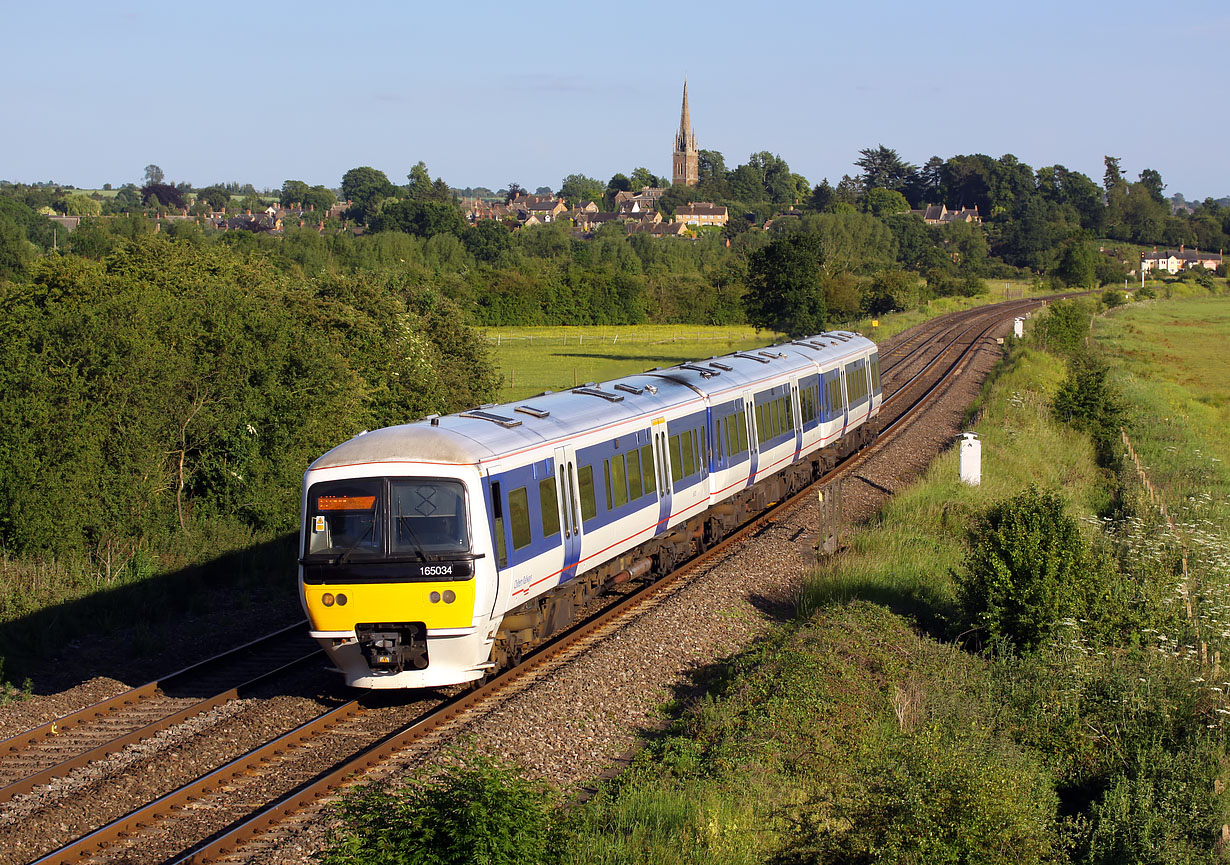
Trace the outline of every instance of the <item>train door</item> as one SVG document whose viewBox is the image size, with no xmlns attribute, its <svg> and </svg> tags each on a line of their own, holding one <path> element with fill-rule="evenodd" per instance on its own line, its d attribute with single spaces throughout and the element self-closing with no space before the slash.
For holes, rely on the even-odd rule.
<svg viewBox="0 0 1230 865">
<path fill-rule="evenodd" d="M 847 380 L 846 369 L 843 363 L 839 368 L 839 377 L 842 406 L 841 427 L 841 436 L 845 436 L 849 427 L 850 413 L 849 396 L 849 392 L 847 388 Z"/>
<path fill-rule="evenodd" d="M 790 381 L 791 402 L 790 409 L 794 421 L 795 439 L 795 458 L 797 458 L 803 447 L 803 428 L 798 379 Z"/>
<path fill-rule="evenodd" d="M 748 390 L 743 393 L 743 403 L 749 450 L 749 468 L 748 487 L 755 483 L 758 465 L 759 443 L 755 421 L 755 404 L 753 391 Z"/>
<path fill-rule="evenodd" d="M 575 454 L 574 448 L 565 446 L 555 448 L 555 459 L 558 502 L 562 535 L 563 559 L 559 582 L 563 583 L 576 576 L 582 549 L 582 524 L 579 500 Z"/>
<path fill-rule="evenodd" d="M 667 442 L 667 426 L 664 416 L 653 420 L 651 425 L 657 489 L 659 497 L 659 518 L 654 534 L 660 534 L 667 529 L 671 513 L 673 493 Z"/>
</svg>

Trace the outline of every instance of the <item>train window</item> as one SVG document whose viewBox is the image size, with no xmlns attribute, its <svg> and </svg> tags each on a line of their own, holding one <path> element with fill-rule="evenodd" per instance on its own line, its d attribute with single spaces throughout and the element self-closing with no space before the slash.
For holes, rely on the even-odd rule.
<svg viewBox="0 0 1230 865">
<path fill-rule="evenodd" d="M 763 443 L 766 438 L 764 420 L 764 405 L 760 404 L 755 407 L 755 420 L 757 441 Z"/>
<path fill-rule="evenodd" d="M 491 487 L 491 492 L 493 512 L 493 532 L 496 546 L 497 564 L 501 568 L 507 566 L 507 556 L 501 487 L 500 482 L 492 482 Z"/>
<path fill-rule="evenodd" d="M 581 504 L 582 520 L 586 521 L 594 518 L 597 512 L 592 465 L 578 466 L 578 481 Z"/>
<path fill-rule="evenodd" d="M 604 470 L 604 483 L 606 495 L 606 506 L 608 511 L 613 508 L 611 478 L 610 461 L 605 459 L 603 464 Z"/>
<path fill-rule="evenodd" d="M 785 413 L 786 421 L 786 429 L 792 431 L 794 428 L 794 419 L 793 402 L 788 396 L 783 399 L 783 409 Z"/>
<path fill-rule="evenodd" d="M 556 482 L 555 477 L 546 477 L 539 482 L 539 489 L 540 507 L 544 539 L 550 539 L 559 534 L 560 526 Z"/>
<path fill-rule="evenodd" d="M 383 485 L 379 479 L 343 481 L 313 485 L 309 493 L 307 545 L 306 554 L 363 556 L 381 554 L 383 550 Z"/>
<path fill-rule="evenodd" d="M 656 491 L 656 486 L 654 472 L 654 465 L 652 449 L 651 445 L 647 444 L 640 449 L 640 462 L 642 467 L 642 471 L 644 486 L 644 492 L 647 494 Z"/>
<path fill-rule="evenodd" d="M 697 468 L 696 463 L 694 433 L 692 430 L 687 430 L 681 434 L 680 440 L 683 459 L 683 467 L 682 469 L 684 477 L 693 475 Z"/>
<path fill-rule="evenodd" d="M 389 484 L 392 515 L 391 552 L 395 555 L 424 553 L 430 555 L 461 553 L 469 550 L 469 535 L 465 511 L 464 487 L 453 481 L 415 480 L 391 480 Z"/>
<path fill-rule="evenodd" d="M 719 420 L 716 423 L 715 432 L 713 437 L 716 445 L 716 459 L 719 464 L 722 462 L 724 451 L 724 443 L 720 433 L 722 422 L 723 421 Z"/>
<path fill-rule="evenodd" d="M 873 353 L 869 359 L 871 371 L 872 389 L 873 393 L 881 393 L 880 373 L 878 359 L 878 353 Z"/>
<path fill-rule="evenodd" d="M 508 496 L 508 517 L 511 530 L 513 550 L 518 550 L 528 546 L 531 541 L 530 519 L 527 490 L 524 486 L 511 491 Z"/>
<path fill-rule="evenodd" d="M 680 438 L 681 440 L 681 436 L 677 434 L 669 438 L 671 466 L 671 479 L 676 483 L 681 480 L 684 475 L 682 469 L 683 465 Z"/>
<path fill-rule="evenodd" d="M 644 495 L 641 473 L 641 451 L 633 450 L 627 454 L 627 474 L 630 500 L 635 501 Z"/>
<path fill-rule="evenodd" d="M 610 486 L 613 496 L 613 503 L 616 508 L 628 502 L 627 483 L 627 474 L 624 454 L 617 454 L 610 461 L 611 466 L 610 477 Z"/>
<path fill-rule="evenodd" d="M 747 451 L 749 446 L 746 413 L 746 409 L 742 409 L 737 413 L 738 420 L 736 432 L 738 436 L 738 452 L 742 453 Z"/>
</svg>

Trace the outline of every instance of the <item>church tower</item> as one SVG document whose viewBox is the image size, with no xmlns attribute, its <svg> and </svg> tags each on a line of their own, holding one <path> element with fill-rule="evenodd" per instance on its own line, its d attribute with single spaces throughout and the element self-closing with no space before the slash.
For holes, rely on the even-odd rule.
<svg viewBox="0 0 1230 865">
<path fill-rule="evenodd" d="M 686 78 L 684 85 L 680 127 L 675 139 L 673 158 L 672 185 L 697 186 L 699 177 L 698 171 L 699 157 L 695 135 L 691 128 Z"/>
</svg>

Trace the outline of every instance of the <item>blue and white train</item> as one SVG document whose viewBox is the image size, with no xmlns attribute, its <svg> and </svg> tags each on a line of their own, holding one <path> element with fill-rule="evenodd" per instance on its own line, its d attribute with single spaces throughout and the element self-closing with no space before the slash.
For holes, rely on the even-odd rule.
<svg viewBox="0 0 1230 865">
<path fill-rule="evenodd" d="M 299 590 L 312 632 L 352 687 L 421 688 L 468 682 L 519 661 L 521 655 L 570 623 L 575 609 L 616 583 L 661 575 L 776 501 L 811 482 L 845 455 L 870 441 L 882 399 L 876 345 L 859 334 L 840 331 L 572 389 L 364 433 L 324 453 L 304 474 Z"/>
</svg>

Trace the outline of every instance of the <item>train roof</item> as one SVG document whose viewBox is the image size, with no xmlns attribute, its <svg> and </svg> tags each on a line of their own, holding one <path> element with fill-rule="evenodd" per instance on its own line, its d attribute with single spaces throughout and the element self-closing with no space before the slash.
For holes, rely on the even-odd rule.
<svg viewBox="0 0 1230 865">
<path fill-rule="evenodd" d="M 499 405 L 487 405 L 447 416 L 432 416 L 410 423 L 363 433 L 325 453 L 310 466 L 310 470 L 382 462 L 440 463 L 468 465 L 508 457 L 554 441 L 681 407 L 692 401 L 701 404 L 706 397 L 724 400 L 780 374 L 804 373 L 874 347 L 873 342 L 853 332 L 835 331 L 786 343 L 656 369 L 601 383 L 589 383 L 564 392 L 549 392 Z"/>
</svg>

